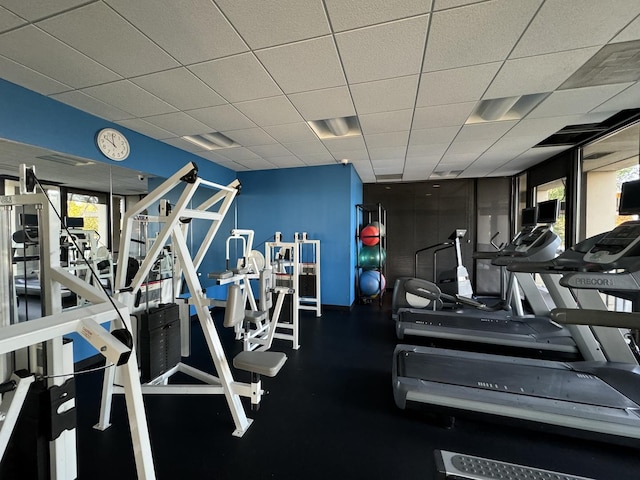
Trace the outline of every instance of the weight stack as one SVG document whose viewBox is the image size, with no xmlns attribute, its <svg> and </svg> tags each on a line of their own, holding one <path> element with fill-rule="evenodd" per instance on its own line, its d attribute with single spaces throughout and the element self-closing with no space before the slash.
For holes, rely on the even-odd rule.
<svg viewBox="0 0 640 480">
<path fill-rule="evenodd" d="M 180 329 L 179 306 L 173 302 L 169 304 L 162 304 L 139 314 L 139 345 L 141 378 L 141 382 L 147 382 L 161 375 L 178 364 L 181 360 Z"/>
</svg>

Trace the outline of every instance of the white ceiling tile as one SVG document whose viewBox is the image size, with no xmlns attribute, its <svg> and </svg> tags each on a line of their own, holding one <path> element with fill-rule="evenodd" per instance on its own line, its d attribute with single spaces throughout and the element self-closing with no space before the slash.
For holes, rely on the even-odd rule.
<svg viewBox="0 0 640 480">
<path fill-rule="evenodd" d="M 177 108 L 181 110 L 186 110 L 219 105 L 224 104 L 227 102 L 186 68 L 178 68 L 174 69 L 155 73 L 131 79 L 132 82 Z M 181 87 L 176 88 L 177 84 Z"/>
<path fill-rule="evenodd" d="M 338 163 L 336 161 L 330 154 L 326 153 L 327 154 L 319 154 L 301 155 L 299 156 L 300 160 L 304 162 L 307 166 L 322 165 L 326 165 Z"/>
<path fill-rule="evenodd" d="M 541 140 L 561 129 L 568 125 L 579 124 L 580 115 L 571 115 L 569 116 L 560 116 L 549 118 L 533 118 L 527 117 L 516 124 L 505 136 L 512 139 L 518 137 L 536 137 Z"/>
<path fill-rule="evenodd" d="M 485 94 L 484 98 L 498 98 L 528 94 L 550 92 L 556 89 L 592 56 L 598 51 L 597 47 L 582 49 L 510 60 L 506 62 Z"/>
<path fill-rule="evenodd" d="M 346 159 L 351 162 L 360 161 L 369 161 L 369 156 L 368 152 L 365 148 L 361 150 L 350 150 L 346 151 L 336 150 L 331 150 L 332 155 L 339 160 Z"/>
<path fill-rule="evenodd" d="M 104 0 L 111 6 L 131 21 L 136 27 L 184 65 L 205 61 L 245 52 L 249 48 L 211 0 L 182 0 L 178 2 L 171 0 Z"/>
<path fill-rule="evenodd" d="M 494 142 L 488 140 L 463 142 L 456 139 L 449 147 L 445 155 L 445 159 L 453 155 L 465 155 L 465 160 L 468 160 L 468 157 L 476 158 L 488 149 Z"/>
<path fill-rule="evenodd" d="M 318 138 L 305 121 L 291 124 L 271 126 L 264 127 L 264 130 L 277 141 L 284 144 L 289 143 L 294 143 L 310 141 L 316 141 Z"/>
<path fill-rule="evenodd" d="M 581 0 L 578 7 L 575 3 L 564 0 L 547 0 L 542 7 L 514 49 L 511 57 L 520 57 L 592 46 L 602 46 L 619 32 L 634 18 L 640 13 L 640 3 L 636 0 L 617 0 L 604 2 L 600 0 Z"/>
<path fill-rule="evenodd" d="M 171 112 L 177 110 L 165 102 L 150 94 L 141 88 L 127 80 L 122 80 L 117 82 L 85 88 L 81 91 L 108 104 L 139 117 L 142 117 Z"/>
<path fill-rule="evenodd" d="M 358 83 L 419 73 L 420 69 L 426 36 L 427 25 L 429 16 L 425 15 L 408 19 L 351 31 L 335 35 L 336 41 L 349 83 Z"/>
<path fill-rule="evenodd" d="M 365 144 L 362 136 L 345 136 L 347 137 L 342 137 L 323 139 L 323 143 L 326 147 L 332 154 L 336 152 L 353 151 L 359 151 L 366 150 Z"/>
<path fill-rule="evenodd" d="M 88 5 L 39 22 L 38 26 L 69 45 L 117 73 L 126 77 L 158 71 L 178 66 L 177 62 L 170 56 L 137 30 L 128 22 L 103 3 L 93 3 Z M 104 47 L 109 44 L 109 48 Z"/>
<path fill-rule="evenodd" d="M 269 158 L 269 162 L 280 168 L 290 168 L 301 167 L 306 166 L 301 160 L 294 156 L 284 156 L 282 157 L 273 157 Z"/>
<path fill-rule="evenodd" d="M 113 106 L 88 95 L 80 91 L 69 91 L 58 94 L 52 96 L 54 99 L 78 109 L 92 114 L 99 117 L 114 121 L 132 118 L 132 114 L 123 111 Z"/>
<path fill-rule="evenodd" d="M 233 147 L 231 148 L 221 149 L 217 151 L 221 155 L 229 159 L 237 162 L 245 160 L 256 160 L 260 158 L 257 154 L 244 147 Z"/>
<path fill-rule="evenodd" d="M 133 119 L 118 120 L 116 123 L 134 131 L 155 139 L 162 140 L 174 137 L 174 134 L 154 125 L 151 124 L 142 119 L 135 118 Z M 190 142 L 183 141 L 185 142 L 180 145 L 174 145 L 184 149 Z"/>
<path fill-rule="evenodd" d="M 390 2 L 387 0 L 361 0 L 357 2 L 346 2 L 342 0 L 325 0 L 325 2 L 333 30 L 337 32 L 400 19 L 404 18 L 429 13 L 430 2 L 422 0 L 397 0 Z"/>
<path fill-rule="evenodd" d="M 25 20 L 14 14 L 8 10 L 0 6 L 0 33 L 17 27 L 26 24 Z"/>
<path fill-rule="evenodd" d="M 433 13 L 424 63 L 423 71 L 433 71 L 504 60 L 511 50 L 537 10 L 542 0 L 496 0 Z"/>
<path fill-rule="evenodd" d="M 302 93 L 290 94 L 288 97 L 306 121 L 351 116 L 356 113 L 347 87 L 337 87 L 333 88 Z"/>
<path fill-rule="evenodd" d="M 439 165 L 445 167 L 444 169 L 452 170 L 459 169 L 460 166 L 469 164 L 475 160 L 480 154 L 475 152 L 473 153 L 449 153 L 449 150 L 444 156 L 441 161 Z"/>
<path fill-rule="evenodd" d="M 1 5 L 14 13 L 30 21 L 34 21 L 43 18 L 71 9 L 82 4 L 87 3 L 87 0 L 58 0 L 54 1 L 48 0 L 32 0 L 28 1 L 20 0 L 0 0 Z"/>
<path fill-rule="evenodd" d="M 393 147 L 387 147 L 369 148 L 369 153 L 371 161 L 378 160 L 397 159 L 404 158 L 406 151 L 406 147 L 398 146 Z"/>
<path fill-rule="evenodd" d="M 464 125 L 456 137 L 456 142 L 460 141 L 462 142 L 484 140 L 489 140 L 495 142 L 512 128 L 513 128 L 518 121 L 503 121 L 499 122 L 494 122 L 468 125 Z"/>
<path fill-rule="evenodd" d="M 236 130 L 255 127 L 256 125 L 233 106 L 229 104 L 187 111 L 188 114 L 216 130 L 221 131 Z"/>
<path fill-rule="evenodd" d="M 426 73 L 421 75 L 419 90 L 416 105 L 421 106 L 439 105 L 475 101 L 480 99 L 502 65 L 502 61 L 484 64 Z"/>
<path fill-rule="evenodd" d="M 323 154 L 324 155 L 328 154 L 326 147 L 318 140 L 315 141 L 285 144 L 284 146 L 292 153 L 298 156 L 307 155 Z"/>
<path fill-rule="evenodd" d="M 405 171 L 415 171 L 419 169 L 432 168 L 436 166 L 441 160 L 441 155 L 432 156 L 428 155 L 420 158 L 416 157 L 408 157 L 405 161 Z"/>
<path fill-rule="evenodd" d="M 261 145 L 267 145 L 276 143 L 276 141 L 260 128 L 252 128 L 248 129 L 228 131 L 223 131 L 224 134 L 235 141 L 239 144 L 246 147 Z"/>
<path fill-rule="evenodd" d="M 236 160 L 235 162 L 239 164 L 244 166 L 250 170 L 264 170 L 277 168 L 274 164 L 267 160 L 260 158 L 256 159 L 250 159 Z"/>
<path fill-rule="evenodd" d="M 411 127 L 413 113 L 412 109 L 361 115 L 358 118 L 360 123 L 361 131 L 365 134 L 387 133 L 401 131 L 408 131 Z"/>
<path fill-rule="evenodd" d="M 442 157 L 447 150 L 451 143 L 443 143 L 444 144 L 413 145 L 409 145 L 407 152 L 407 158 L 412 157 Z"/>
<path fill-rule="evenodd" d="M 412 128 L 415 129 L 421 129 L 452 126 L 459 126 L 465 123 L 475 106 L 476 102 L 466 102 L 457 104 L 423 107 L 416 108 Z"/>
<path fill-rule="evenodd" d="M 613 39 L 611 43 L 616 43 L 636 40 L 640 39 L 640 15 L 626 27 Z"/>
<path fill-rule="evenodd" d="M 322 0 L 281 0 L 277 2 L 239 2 L 235 0 L 216 0 L 217 4 L 252 49 L 257 49 L 301 40 L 323 35 L 330 33 L 330 28 L 324 10 Z"/>
<path fill-rule="evenodd" d="M 84 87 L 116 80 L 121 78 L 120 76 L 36 27 L 30 25 L 2 34 L 0 44 L 0 54 L 53 79 L 76 88 Z M 29 44 L 29 48 L 24 47 Z"/>
<path fill-rule="evenodd" d="M 173 133 L 178 136 L 193 135 L 197 135 L 211 132 L 211 128 L 203 123 L 197 120 L 183 112 L 173 112 L 165 114 L 145 117 L 144 120 L 150 123 Z"/>
<path fill-rule="evenodd" d="M 232 169 L 237 169 L 238 165 L 234 162 L 230 160 L 223 156 L 220 152 L 224 152 L 226 149 L 217 149 L 219 150 L 207 151 L 199 152 L 198 155 L 202 157 Z"/>
<path fill-rule="evenodd" d="M 252 53 L 246 53 L 225 58 L 190 66 L 189 69 L 208 85 L 230 102 L 238 102 L 280 95 L 281 91 Z"/>
<path fill-rule="evenodd" d="M 640 108 L 640 82 L 638 82 L 606 101 L 594 109 L 593 112 L 615 112 L 630 108 Z"/>
<path fill-rule="evenodd" d="M 402 77 L 350 85 L 351 92 L 356 109 L 359 115 L 373 113 L 406 109 L 414 107 L 418 82 L 418 75 L 411 75 Z"/>
<path fill-rule="evenodd" d="M 270 159 L 280 157 L 280 158 L 285 157 L 292 156 L 291 152 L 281 145 L 279 144 L 271 144 L 269 145 L 262 145 L 250 146 L 249 149 L 261 157 Z"/>
<path fill-rule="evenodd" d="M 245 102 L 234 103 L 234 106 L 259 126 L 272 126 L 286 124 L 290 124 L 302 121 L 302 118 L 286 96 L 279 96 Z"/>
<path fill-rule="evenodd" d="M 411 131 L 409 143 L 411 145 L 449 144 L 456 136 L 460 130 L 460 126 L 453 126 L 451 127 L 444 127 L 425 129 L 414 129 Z"/>
<path fill-rule="evenodd" d="M 409 131 L 397 132 L 366 135 L 365 140 L 368 149 L 374 149 L 384 147 L 388 147 L 405 146 L 407 143 Z"/>
<path fill-rule="evenodd" d="M 433 9 L 435 11 L 458 7 L 481 2 L 486 0 L 433 0 L 434 4 Z"/>
<path fill-rule="evenodd" d="M 332 35 L 323 37 L 266 49 L 256 52 L 257 56 L 274 79 L 285 93 L 291 93 L 321 89 L 345 85 L 346 81 Z"/>
<path fill-rule="evenodd" d="M 3 56 L 0 56 L 0 67 L 1 77 L 13 83 L 24 87 L 28 89 L 44 95 L 49 95 L 69 90 L 73 87 L 66 85 L 47 76 L 37 72 Z"/>
<path fill-rule="evenodd" d="M 553 93 L 548 97 L 526 117 L 528 118 L 553 117 L 586 113 L 615 95 L 631 84 L 617 84 L 612 85 L 557 91 Z"/>
</svg>

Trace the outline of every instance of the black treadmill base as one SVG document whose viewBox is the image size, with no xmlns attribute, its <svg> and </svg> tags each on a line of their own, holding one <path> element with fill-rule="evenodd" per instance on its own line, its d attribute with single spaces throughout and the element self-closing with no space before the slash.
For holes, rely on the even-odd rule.
<svg viewBox="0 0 640 480">
<path fill-rule="evenodd" d="M 461 429 L 476 428 L 475 424 L 482 424 L 482 428 L 487 429 L 486 424 L 506 430 L 511 430 L 517 435 L 519 430 L 525 429 L 540 435 L 562 436 L 589 442 L 599 442 L 604 444 L 615 445 L 636 450 L 640 448 L 640 439 L 636 439 L 580 430 L 533 421 L 493 415 L 448 407 L 436 406 L 410 400 L 406 400 L 405 414 L 424 422 L 429 425 L 446 429 Z"/>
</svg>

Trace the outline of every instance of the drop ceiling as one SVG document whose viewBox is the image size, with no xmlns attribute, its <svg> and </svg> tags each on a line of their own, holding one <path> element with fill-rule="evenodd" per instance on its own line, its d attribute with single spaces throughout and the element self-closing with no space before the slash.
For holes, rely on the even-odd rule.
<svg viewBox="0 0 640 480">
<path fill-rule="evenodd" d="M 640 41 L 640 3 L 636 0 L 356 0 L 245 0 L 94 0 L 0 0 L 0 76 L 4 79 L 236 171 L 312 166 L 351 162 L 365 183 L 380 181 L 418 181 L 433 178 L 511 176 L 570 147 L 532 147 L 567 125 L 598 123 L 625 109 L 640 108 L 640 71 L 627 67 Z M 540 101 L 525 115 L 478 123 L 467 122 L 481 101 L 536 94 Z M 326 138 L 317 135 L 307 122 L 354 116 L 361 130 L 356 134 Z M 616 61 L 626 65 L 623 78 L 610 74 L 582 79 L 580 68 L 600 52 L 596 62 Z M 207 150 L 183 138 L 218 132 L 229 138 L 231 147 Z"/>
</svg>

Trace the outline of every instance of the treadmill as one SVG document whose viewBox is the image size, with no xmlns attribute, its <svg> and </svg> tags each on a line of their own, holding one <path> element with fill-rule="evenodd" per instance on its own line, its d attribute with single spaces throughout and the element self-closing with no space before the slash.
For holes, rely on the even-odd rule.
<svg viewBox="0 0 640 480">
<path fill-rule="evenodd" d="M 584 310 L 561 308 L 551 312 L 555 321 L 608 331 L 611 335 L 602 343 L 598 342 L 603 359 L 569 363 L 402 345 L 396 347 L 393 360 L 393 389 L 396 405 L 403 409 L 413 404 L 425 404 L 437 409 L 487 415 L 509 421 L 544 424 L 546 428 L 560 432 L 602 437 L 621 443 L 637 445 L 640 438 L 640 367 L 620 329 L 640 329 L 640 313 L 611 312 L 595 309 Z M 560 280 L 561 284 L 578 292 L 603 290 L 636 295 L 640 289 L 640 221 L 626 222 L 600 238 L 585 255 L 582 269 L 571 268 Z M 640 194 L 640 182 L 636 182 L 636 192 Z"/>
<path fill-rule="evenodd" d="M 532 308 L 534 315 L 526 315 L 521 311 L 514 313 L 503 309 L 498 310 L 484 309 L 481 304 L 463 298 L 458 299 L 465 306 L 455 309 L 429 310 L 425 309 L 399 308 L 396 320 L 396 334 L 399 339 L 403 339 L 405 335 L 414 335 L 434 339 L 495 346 L 512 347 L 525 352 L 553 358 L 576 359 L 580 358 L 580 353 L 570 331 L 549 318 L 549 306 L 543 298 L 530 272 L 511 271 L 509 282 L 509 292 L 518 292 L 521 286 Z M 509 245 L 502 250 L 494 253 L 492 263 L 504 268 L 514 262 L 523 263 L 549 261 L 555 257 L 560 240 L 549 225 L 541 225 L 534 228 L 526 225 Z M 567 306 L 558 299 L 554 298 L 555 306 Z M 556 209 L 557 201 L 552 201 Z M 519 296 L 516 303 L 521 304 Z"/>
</svg>

